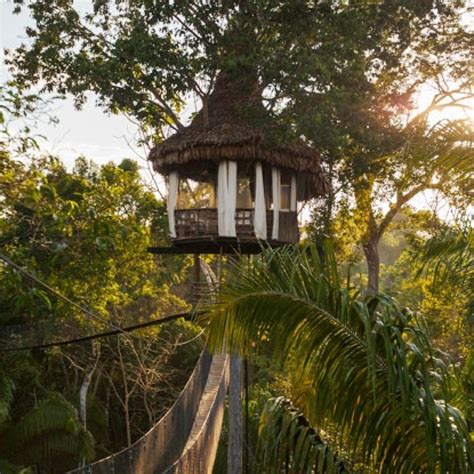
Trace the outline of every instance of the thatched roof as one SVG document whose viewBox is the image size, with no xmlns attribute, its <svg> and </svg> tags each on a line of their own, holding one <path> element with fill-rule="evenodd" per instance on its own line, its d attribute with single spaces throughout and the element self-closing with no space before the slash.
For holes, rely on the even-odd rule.
<svg viewBox="0 0 474 474">
<path fill-rule="evenodd" d="M 307 197 L 325 194 L 328 186 L 321 170 L 319 153 L 299 140 L 285 138 L 262 105 L 261 92 L 256 83 L 247 80 L 231 81 L 226 73 L 221 73 L 217 78 L 213 92 L 209 96 L 207 102 L 189 125 L 155 146 L 149 156 L 155 170 L 166 175 L 172 170 L 177 169 L 189 175 L 217 163 L 221 160 L 248 161 L 260 160 L 265 163 L 294 170 L 305 177 Z"/>
</svg>

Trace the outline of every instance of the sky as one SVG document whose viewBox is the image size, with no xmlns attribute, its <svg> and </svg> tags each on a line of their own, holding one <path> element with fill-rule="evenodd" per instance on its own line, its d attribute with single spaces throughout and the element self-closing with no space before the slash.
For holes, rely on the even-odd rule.
<svg viewBox="0 0 474 474">
<path fill-rule="evenodd" d="M 138 149 L 129 147 L 136 141 L 137 128 L 129 120 L 122 116 L 107 114 L 94 104 L 93 95 L 80 112 L 75 109 L 71 98 L 55 102 L 51 108 L 51 112 L 60 122 L 56 125 L 50 124 L 46 121 L 38 124 L 37 133 L 46 137 L 47 140 L 41 143 L 42 148 L 56 155 L 60 156 L 67 166 L 71 166 L 77 156 L 83 155 L 101 164 L 111 161 L 120 162 L 124 157 L 137 158 Z M 12 13 L 13 6 L 11 0 L 0 0 L 0 49 L 3 56 L 3 48 L 12 49 L 19 46 L 26 37 L 24 30 L 29 22 L 28 14 L 24 11 L 19 16 Z M 2 58 L 0 56 L 0 79 L 2 83 L 9 77 Z"/>
<path fill-rule="evenodd" d="M 145 159 L 146 153 L 135 145 L 138 131 L 136 126 L 129 121 L 126 117 L 108 114 L 95 104 L 93 94 L 80 111 L 75 109 L 71 98 L 56 101 L 52 104 L 51 112 L 58 120 L 58 124 L 52 124 L 45 120 L 37 124 L 36 133 L 45 137 L 41 144 L 42 150 L 49 152 L 61 158 L 68 168 L 72 167 L 74 161 L 78 156 L 83 155 L 99 164 L 111 161 L 118 163 L 124 158 L 130 158 L 137 159 L 144 179 L 148 184 L 157 185 L 164 191 L 164 182 L 161 177 L 155 176 L 154 183 L 150 176 L 150 171 Z M 13 5 L 11 0 L 0 0 L 0 83 L 8 80 L 8 74 L 2 57 L 4 48 L 11 49 L 19 46 L 26 39 L 25 28 L 30 22 L 27 10 L 18 15 L 12 13 Z M 412 205 L 419 209 L 433 208 L 434 193 L 427 192 L 418 196 L 412 201 Z M 428 106 L 434 93 L 427 87 L 418 98 L 420 107 Z M 440 212 L 448 218 L 450 211 L 441 201 L 436 205 L 446 207 Z M 76 0 L 75 5 L 84 10 L 89 2 Z M 309 213 L 303 213 L 308 217 Z"/>
</svg>

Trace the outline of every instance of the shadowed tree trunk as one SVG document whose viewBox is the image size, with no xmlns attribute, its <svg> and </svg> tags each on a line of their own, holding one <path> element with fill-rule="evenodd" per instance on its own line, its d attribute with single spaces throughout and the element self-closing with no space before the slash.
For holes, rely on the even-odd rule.
<svg viewBox="0 0 474 474">
<path fill-rule="evenodd" d="M 374 294 L 378 291 L 379 287 L 380 265 L 379 249 L 378 248 L 379 240 L 377 236 L 371 236 L 367 242 L 363 244 L 363 248 L 366 259 L 367 264 L 368 276 L 368 282 L 367 289 L 370 294 Z"/>
<path fill-rule="evenodd" d="M 357 208 L 362 218 L 361 225 L 366 229 L 362 241 L 362 245 L 367 264 L 368 280 L 367 290 L 369 294 L 375 294 L 379 289 L 380 266 L 379 245 L 380 241 L 388 227 L 401 209 L 406 204 L 419 193 L 427 189 L 438 189 L 442 186 L 439 184 L 435 185 L 424 183 L 420 184 L 404 194 L 398 194 L 396 200 L 390 207 L 388 211 L 380 218 L 376 218 L 372 205 L 372 199 L 373 185 L 367 181 L 355 194 L 357 204 Z"/>
</svg>

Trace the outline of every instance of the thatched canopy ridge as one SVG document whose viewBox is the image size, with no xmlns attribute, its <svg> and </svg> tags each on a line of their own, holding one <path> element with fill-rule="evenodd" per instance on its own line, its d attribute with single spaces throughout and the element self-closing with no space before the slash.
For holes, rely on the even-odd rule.
<svg viewBox="0 0 474 474">
<path fill-rule="evenodd" d="M 216 165 L 220 160 L 247 161 L 259 161 L 272 165 L 293 170 L 305 177 L 307 198 L 324 194 L 327 190 L 327 183 L 321 170 L 319 153 L 299 140 L 285 138 L 262 105 L 261 91 L 255 81 L 251 82 L 247 78 L 239 81 L 231 80 L 226 73 L 219 73 L 213 92 L 208 97 L 207 102 L 189 125 L 153 148 L 149 156 L 155 170 L 166 175 L 174 169 L 192 178 L 193 172 L 199 173 L 206 167 Z"/>
</svg>

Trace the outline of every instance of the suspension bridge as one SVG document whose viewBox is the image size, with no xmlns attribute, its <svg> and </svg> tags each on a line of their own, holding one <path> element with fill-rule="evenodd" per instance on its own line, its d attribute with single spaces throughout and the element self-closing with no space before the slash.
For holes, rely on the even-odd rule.
<svg viewBox="0 0 474 474">
<path fill-rule="evenodd" d="M 229 357 L 225 355 L 211 355 L 205 350 L 201 355 L 188 381 L 175 402 L 165 415 L 144 435 L 127 448 L 121 451 L 93 463 L 68 472 L 72 474 L 104 474 L 108 473 L 123 474 L 138 473 L 142 474 L 161 473 L 165 474 L 178 473 L 208 473 L 212 471 L 219 441 L 225 406 L 225 399 L 229 381 Z"/>
</svg>

